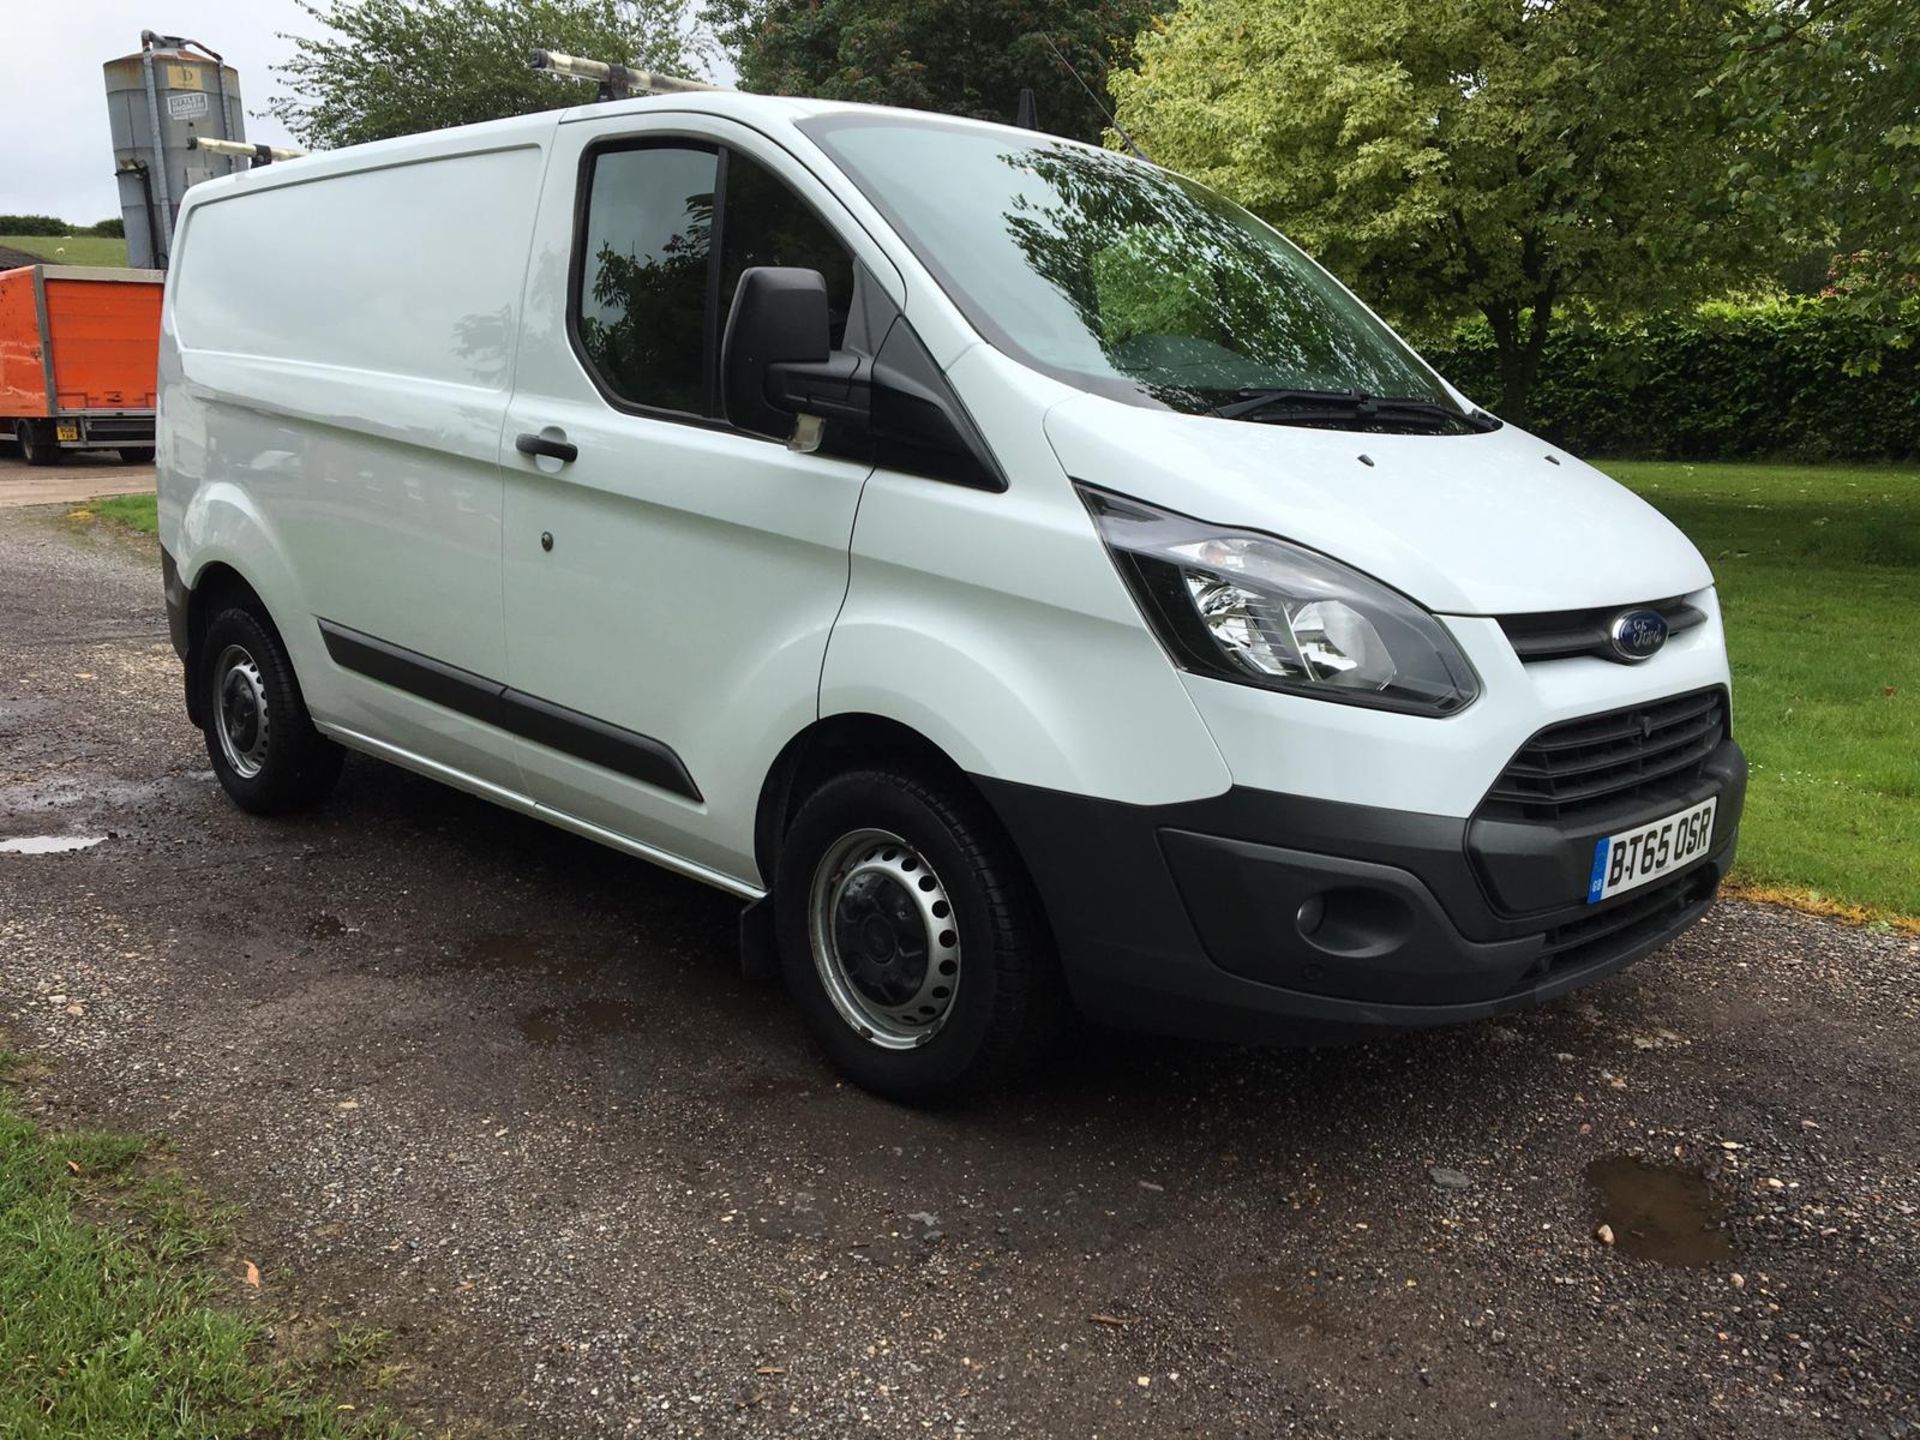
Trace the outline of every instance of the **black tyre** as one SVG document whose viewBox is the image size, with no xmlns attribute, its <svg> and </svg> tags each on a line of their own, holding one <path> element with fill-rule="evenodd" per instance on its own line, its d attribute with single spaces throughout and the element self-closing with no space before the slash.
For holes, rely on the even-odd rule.
<svg viewBox="0 0 1920 1440">
<path fill-rule="evenodd" d="M 51 428 L 43 422 L 21 419 L 16 422 L 15 436 L 23 458 L 28 465 L 45 466 L 56 463 L 60 453 Z"/>
<path fill-rule="evenodd" d="M 265 617 L 248 608 L 235 606 L 216 614 L 199 647 L 199 674 L 207 750 L 216 775 L 233 801 L 248 812 L 264 815 L 289 813 L 318 803 L 333 789 L 342 765 L 343 751 L 314 728 L 282 641 Z"/>
<path fill-rule="evenodd" d="M 119 447 L 117 453 L 121 461 L 128 465 L 142 465 L 151 464 L 155 457 L 155 448 L 150 446 L 144 447 Z"/>
<path fill-rule="evenodd" d="M 782 845 L 775 880 L 775 917 L 784 976 L 813 1033 L 838 1069 L 864 1088 L 897 1100 L 925 1103 L 976 1093 L 1017 1077 L 1043 1053 L 1059 1029 L 1065 996 L 1050 935 L 1023 865 L 985 805 L 959 782 L 939 781 L 906 770 L 876 769 L 844 774 L 825 783 L 802 805 Z"/>
</svg>

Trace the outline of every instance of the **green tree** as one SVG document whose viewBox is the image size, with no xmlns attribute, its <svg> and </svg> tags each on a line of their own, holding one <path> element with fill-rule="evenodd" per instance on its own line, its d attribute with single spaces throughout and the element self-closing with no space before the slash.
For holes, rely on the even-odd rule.
<svg viewBox="0 0 1920 1440">
<path fill-rule="evenodd" d="M 326 7 L 300 0 L 303 9 L 335 33 L 325 37 L 294 37 L 295 55 L 277 70 L 286 92 L 269 101 L 269 111 L 309 147 L 334 147 L 538 111 L 593 98 L 590 85 L 533 72 L 528 64 L 532 49 L 543 48 L 685 74 L 697 72 L 709 46 L 691 26 L 688 0 L 330 0 Z"/>
<path fill-rule="evenodd" d="M 1737 34 L 1712 92 L 1726 103 L 1756 154 L 1737 174 L 1752 201 L 1768 209 L 1781 230 L 1809 229 L 1828 255 L 1839 249 L 1831 270 L 1834 292 L 1844 308 L 1871 324 L 1869 351 L 1856 359 L 1872 366 L 1880 349 L 1907 345 L 1912 327 L 1901 324 L 1901 310 L 1920 297 L 1920 19 L 1909 0 L 1761 0 Z"/>
<path fill-rule="evenodd" d="M 1096 140 L 1106 127 L 1105 98 L 1093 99 L 1061 64 L 1064 57 L 1094 92 L 1103 92 L 1110 69 L 1130 56 L 1132 39 L 1152 16 L 1169 8 L 1172 0 L 1099 0 L 1090 4 L 1064 0 L 710 0 L 708 11 L 722 40 L 735 54 L 742 88 L 767 93 L 804 95 L 907 107 L 1007 122 L 1014 120 L 1022 87 L 1035 90 L 1040 126 L 1053 133 Z"/>
<path fill-rule="evenodd" d="M 1752 275 L 1783 243 L 1736 203 L 1727 181 L 1740 146 L 1700 88 L 1721 64 L 1742 10 L 1725 0 L 1187 0 L 1173 17 L 1140 39 L 1136 68 L 1112 78 L 1121 121 L 1156 159 L 1221 189 L 1303 244 L 1364 295 L 1409 324 L 1440 324 L 1478 309 L 1489 323 L 1498 354 L 1501 414 L 1522 426 L 1554 317 L 1573 306 L 1603 312 L 1686 302 Z"/>
</svg>

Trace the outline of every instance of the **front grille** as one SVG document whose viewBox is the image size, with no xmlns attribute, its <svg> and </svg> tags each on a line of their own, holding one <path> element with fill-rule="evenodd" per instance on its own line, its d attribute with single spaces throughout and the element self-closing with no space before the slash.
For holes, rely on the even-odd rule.
<svg viewBox="0 0 1920 1440">
<path fill-rule="evenodd" d="M 1712 898 L 1717 884 L 1717 873 L 1711 865 L 1702 865 L 1596 908 L 1595 912 L 1548 930 L 1536 973 L 1596 963 L 1627 952 L 1670 929 L 1688 911 Z"/>
<path fill-rule="evenodd" d="M 1660 786 L 1672 786 L 1699 777 L 1707 759 L 1728 736 L 1725 690 L 1715 688 L 1557 724 L 1533 736 L 1505 768 L 1480 807 L 1479 814 L 1534 820 L 1549 820 L 1611 806 Z"/>
<path fill-rule="evenodd" d="M 1667 622 L 1669 638 L 1705 623 L 1707 614 L 1681 596 L 1634 607 L 1615 606 L 1575 611 L 1541 612 L 1500 616 L 1498 621 L 1523 664 L 1586 655 L 1628 664 L 1614 649 L 1608 637 L 1611 624 L 1625 609 L 1642 608 L 1658 611 Z"/>
</svg>

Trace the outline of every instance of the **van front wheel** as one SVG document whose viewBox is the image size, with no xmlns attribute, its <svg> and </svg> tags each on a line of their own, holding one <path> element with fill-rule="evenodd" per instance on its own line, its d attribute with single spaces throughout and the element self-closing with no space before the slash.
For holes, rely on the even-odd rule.
<svg viewBox="0 0 1920 1440">
<path fill-rule="evenodd" d="M 978 1092 L 1015 1076 L 1043 1052 L 1056 1030 L 1064 999 L 1050 938 L 1021 862 L 980 799 L 955 782 L 940 783 L 907 771 L 867 770 L 829 780 L 802 805 L 780 851 L 774 901 L 785 978 L 815 1036 L 839 1069 L 865 1088 L 899 1100 L 927 1102 Z"/>
<path fill-rule="evenodd" d="M 315 729 L 297 684 L 291 661 L 277 632 L 253 610 L 235 606 L 215 615 L 199 647 L 201 699 L 207 750 L 215 774 L 231 799 L 243 809 L 261 815 L 283 814 L 311 806 L 331 792 L 341 770 L 344 752 Z"/>
</svg>

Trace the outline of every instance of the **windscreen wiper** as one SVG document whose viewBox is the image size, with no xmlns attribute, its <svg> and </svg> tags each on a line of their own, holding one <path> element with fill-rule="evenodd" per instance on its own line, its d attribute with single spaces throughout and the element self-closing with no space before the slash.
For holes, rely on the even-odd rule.
<svg viewBox="0 0 1920 1440">
<path fill-rule="evenodd" d="M 1427 422 L 1444 424 L 1459 423 L 1479 432 L 1496 428 L 1499 422 L 1481 412 L 1466 412 L 1441 403 L 1409 397 L 1379 397 L 1360 390 L 1328 390 L 1285 388 L 1243 389 L 1236 400 L 1215 408 L 1214 415 L 1230 419 L 1249 418 L 1268 410 L 1285 410 L 1294 421 L 1357 420 L 1380 420 L 1390 423 Z"/>
</svg>

